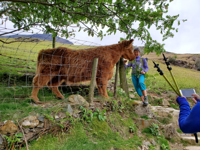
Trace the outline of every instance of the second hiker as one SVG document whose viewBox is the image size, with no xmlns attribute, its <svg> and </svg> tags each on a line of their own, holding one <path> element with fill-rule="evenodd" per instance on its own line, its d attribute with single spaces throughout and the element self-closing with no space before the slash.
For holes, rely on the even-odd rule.
<svg viewBox="0 0 200 150">
<path fill-rule="evenodd" d="M 136 56 L 135 60 L 128 63 L 128 65 L 125 65 L 126 70 L 128 67 L 132 67 L 132 74 L 131 72 L 132 81 L 136 91 L 140 97 L 142 101 L 145 106 L 148 105 L 148 99 L 147 94 L 146 87 L 144 83 L 145 79 L 145 75 L 148 70 L 149 70 L 147 62 L 145 58 L 141 58 L 140 55 L 140 50 L 138 47 L 133 49 L 135 57 Z M 126 60 L 125 61 L 126 63 Z"/>
</svg>

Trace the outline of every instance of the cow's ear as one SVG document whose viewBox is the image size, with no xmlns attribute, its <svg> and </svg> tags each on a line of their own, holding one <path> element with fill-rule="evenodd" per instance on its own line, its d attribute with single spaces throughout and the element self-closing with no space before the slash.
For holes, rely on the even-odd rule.
<svg viewBox="0 0 200 150">
<path fill-rule="evenodd" d="M 133 43 L 132 42 L 135 40 L 133 39 L 132 39 L 128 41 L 129 45 Z"/>
<path fill-rule="evenodd" d="M 131 44 L 133 44 L 131 43 L 135 40 L 132 39 L 128 41 L 126 40 L 121 42 L 123 43 L 125 47 L 127 47 Z"/>
</svg>

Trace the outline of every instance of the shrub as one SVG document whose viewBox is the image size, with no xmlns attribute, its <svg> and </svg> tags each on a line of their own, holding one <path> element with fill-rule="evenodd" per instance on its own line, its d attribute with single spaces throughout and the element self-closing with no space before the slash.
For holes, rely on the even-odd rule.
<svg viewBox="0 0 200 150">
<path fill-rule="evenodd" d="M 173 64 L 175 64 L 176 60 L 176 58 L 174 57 L 169 57 L 169 62 Z"/>
<path fill-rule="evenodd" d="M 198 71 L 200 71 L 200 58 L 198 58 L 197 60 L 196 58 L 195 66 L 196 66 Z"/>
</svg>

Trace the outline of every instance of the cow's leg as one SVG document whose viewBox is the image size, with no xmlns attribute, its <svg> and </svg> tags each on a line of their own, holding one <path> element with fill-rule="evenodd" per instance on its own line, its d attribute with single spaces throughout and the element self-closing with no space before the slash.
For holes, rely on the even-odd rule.
<svg viewBox="0 0 200 150">
<path fill-rule="evenodd" d="M 60 99 L 64 99 L 64 97 L 60 92 L 58 89 L 58 86 L 62 83 L 62 79 L 59 77 L 54 77 L 48 84 L 49 87 L 56 96 L 56 97 Z"/>
<path fill-rule="evenodd" d="M 96 80 L 99 96 L 100 95 L 102 95 L 103 97 L 103 93 L 101 80 L 98 76 Z"/>
<path fill-rule="evenodd" d="M 107 98 L 109 98 L 108 94 L 107 93 L 107 79 L 103 79 L 102 81 L 103 87 L 102 85 L 103 96 Z"/>
<path fill-rule="evenodd" d="M 31 97 L 36 104 L 40 104 L 44 102 L 40 102 L 37 96 L 38 93 L 40 88 L 42 88 L 45 84 L 46 86 L 50 79 L 50 76 L 48 76 L 36 75 L 33 79 L 33 89 L 31 95 Z"/>
<path fill-rule="evenodd" d="M 95 81 L 97 82 L 98 90 L 98 91 L 101 96 L 109 98 L 108 94 L 107 93 L 107 80 L 105 79 L 99 78 Z"/>
</svg>

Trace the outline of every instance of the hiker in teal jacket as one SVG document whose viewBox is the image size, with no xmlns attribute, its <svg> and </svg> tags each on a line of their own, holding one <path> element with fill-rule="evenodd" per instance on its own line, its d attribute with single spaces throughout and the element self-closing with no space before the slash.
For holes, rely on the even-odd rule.
<svg viewBox="0 0 200 150">
<path fill-rule="evenodd" d="M 191 95 L 195 97 L 192 97 L 193 102 L 196 104 L 191 110 L 190 107 L 190 106 L 185 97 L 177 97 L 177 100 L 176 100 L 179 105 L 180 109 L 179 120 L 179 126 L 182 131 L 182 132 L 187 133 L 195 133 L 200 132 L 200 96 L 196 94 L 193 94 Z"/>
<path fill-rule="evenodd" d="M 124 68 L 132 67 L 132 81 L 136 91 L 140 97 L 144 105 L 148 105 L 148 99 L 146 89 L 146 87 L 144 83 L 145 79 L 145 75 L 148 70 L 149 70 L 147 62 L 145 58 L 141 58 L 140 55 L 140 50 L 139 48 L 135 48 L 134 50 L 134 54 L 136 57 L 134 64 L 133 62 L 129 62 L 129 64 L 124 66 L 126 67 Z"/>
</svg>

